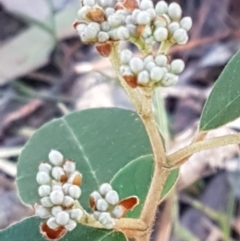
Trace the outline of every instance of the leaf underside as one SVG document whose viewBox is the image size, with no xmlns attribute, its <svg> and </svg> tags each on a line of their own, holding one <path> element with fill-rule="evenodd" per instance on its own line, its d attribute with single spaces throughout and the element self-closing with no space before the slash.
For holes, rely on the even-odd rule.
<svg viewBox="0 0 240 241">
<path fill-rule="evenodd" d="M 240 116 L 240 52 L 238 52 L 230 61 L 225 68 L 216 82 L 213 88 L 211 93 L 206 102 L 200 120 L 200 131 L 208 131 L 217 128 L 234 120 Z"/>
</svg>

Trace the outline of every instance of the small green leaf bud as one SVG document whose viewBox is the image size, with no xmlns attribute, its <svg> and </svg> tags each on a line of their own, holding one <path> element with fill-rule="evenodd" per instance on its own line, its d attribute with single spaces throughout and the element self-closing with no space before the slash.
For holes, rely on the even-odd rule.
<svg viewBox="0 0 240 241">
<path fill-rule="evenodd" d="M 181 19 L 182 15 L 182 10 L 179 4 L 174 2 L 170 4 L 168 8 L 168 13 L 171 18 L 172 19 L 176 21 L 179 21 Z"/>
<path fill-rule="evenodd" d="M 155 9 L 157 14 L 160 15 L 167 13 L 168 13 L 168 4 L 164 1 L 160 1 L 156 4 Z"/>
<path fill-rule="evenodd" d="M 40 197 L 44 197 L 49 196 L 49 195 L 51 191 L 51 187 L 48 185 L 41 185 L 38 189 L 38 193 Z"/>
<path fill-rule="evenodd" d="M 65 225 L 69 222 L 70 218 L 68 213 L 66 211 L 62 211 L 62 212 L 57 213 L 56 218 L 56 223 L 60 225 L 60 226 L 64 226 Z"/>
<path fill-rule="evenodd" d="M 160 81 L 163 77 L 164 72 L 163 71 L 161 67 L 155 66 L 157 67 L 152 68 L 150 74 L 150 78 L 155 82 L 156 82 Z"/>
<path fill-rule="evenodd" d="M 97 210 L 98 210 L 103 212 L 107 210 L 109 206 L 107 202 L 103 199 L 98 199 L 96 204 Z"/>
<path fill-rule="evenodd" d="M 81 190 L 79 186 L 75 185 L 72 185 L 69 189 L 69 194 L 72 198 L 77 199 L 79 198 L 81 194 Z"/>
<path fill-rule="evenodd" d="M 170 67 L 171 65 L 171 70 L 174 74 L 178 74 L 182 72 L 184 69 L 185 65 L 183 61 L 179 59 L 175 60 L 172 61 Z"/>
<path fill-rule="evenodd" d="M 133 72 L 137 74 L 138 73 L 143 70 L 143 66 L 144 67 L 142 59 L 141 59 L 137 57 L 133 57 L 130 61 L 129 64 L 130 68 Z"/>
<path fill-rule="evenodd" d="M 68 231 L 71 231 L 75 229 L 77 225 L 77 223 L 73 220 L 70 219 L 68 223 L 64 226 Z"/>
<path fill-rule="evenodd" d="M 55 205 L 61 205 L 63 202 L 64 196 L 63 192 L 62 192 L 58 190 L 55 190 L 51 192 L 50 197 L 51 202 Z"/>
<path fill-rule="evenodd" d="M 105 198 L 107 202 L 111 205 L 116 205 L 119 201 L 119 196 L 117 192 L 113 190 L 111 190 L 106 194 Z"/>
<path fill-rule="evenodd" d="M 48 173 L 46 174 L 50 174 L 51 170 L 52 170 L 52 166 L 50 164 L 46 163 L 41 163 L 39 166 L 39 171 L 42 171 Z"/>
<path fill-rule="evenodd" d="M 74 221 L 79 221 L 83 216 L 83 211 L 82 210 L 78 208 L 79 209 L 74 209 L 70 211 L 70 215 L 71 219 L 76 220 Z"/>
<path fill-rule="evenodd" d="M 156 41 L 160 42 L 165 41 L 168 37 L 168 31 L 167 29 L 163 27 L 161 27 L 157 28 L 154 32 L 154 37 Z"/>
<path fill-rule="evenodd" d="M 138 84 L 142 85 L 146 85 L 148 83 L 150 79 L 148 71 L 144 70 L 142 71 L 138 74 L 137 79 Z"/>
<path fill-rule="evenodd" d="M 38 216 L 43 219 L 49 218 L 51 215 L 50 211 L 49 210 L 49 209 L 44 206 L 40 205 L 37 205 L 36 208 L 35 212 L 37 216 Z"/>
<path fill-rule="evenodd" d="M 64 158 L 63 156 L 59 151 L 55 150 L 51 150 L 48 156 L 49 157 L 49 161 L 54 165 L 56 166 L 60 166 L 63 164 Z"/>
<path fill-rule="evenodd" d="M 42 197 L 44 198 L 40 198 L 42 199 L 40 200 L 42 205 L 45 207 L 50 208 L 54 205 L 53 204 L 50 199 L 49 197 Z"/>
<path fill-rule="evenodd" d="M 47 225 L 50 229 L 54 229 L 53 230 L 58 228 L 59 226 L 60 225 L 56 223 L 56 218 L 54 217 L 52 217 L 47 220 Z"/>
<path fill-rule="evenodd" d="M 50 183 L 51 180 L 50 176 L 45 172 L 41 171 L 37 173 L 36 180 L 38 184 L 42 185 Z"/>
<path fill-rule="evenodd" d="M 57 214 L 58 213 L 62 211 L 63 211 L 63 210 L 62 206 L 55 206 L 53 207 L 52 207 L 51 211 L 52 215 L 56 216 Z"/>
<path fill-rule="evenodd" d="M 110 184 L 109 183 L 106 183 L 102 184 L 99 188 L 99 193 L 104 196 L 108 193 L 106 192 L 110 192 L 108 191 L 112 190 L 112 188 Z"/>
<path fill-rule="evenodd" d="M 191 29 L 192 25 L 192 21 L 191 17 L 185 17 L 181 19 L 180 24 L 181 28 L 186 29 L 184 30 L 189 31 Z"/>
</svg>

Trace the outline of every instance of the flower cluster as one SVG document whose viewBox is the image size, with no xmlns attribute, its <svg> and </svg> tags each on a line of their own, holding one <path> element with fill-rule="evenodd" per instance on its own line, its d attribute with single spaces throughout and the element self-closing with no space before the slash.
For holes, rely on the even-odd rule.
<svg viewBox="0 0 240 241">
<path fill-rule="evenodd" d="M 59 151 L 51 150 L 48 157 L 50 162 L 43 162 L 39 165 L 39 169 L 36 178 L 37 183 L 40 185 L 38 189 L 38 193 L 40 197 L 40 203 L 42 204 L 37 204 L 35 208 L 36 215 L 45 220 L 46 224 L 50 229 L 55 230 L 61 227 L 68 231 L 72 231 L 77 225 L 77 223 L 83 216 L 83 211 L 79 208 L 75 207 L 76 201 L 81 196 L 81 191 L 80 186 L 82 182 L 82 175 L 76 169 L 74 161 L 64 159 L 63 155 Z"/>
<path fill-rule="evenodd" d="M 91 207 L 94 211 L 94 218 L 102 224 L 105 228 L 110 229 L 115 225 L 114 218 L 120 218 L 124 215 L 124 211 L 122 206 L 118 206 L 119 201 L 119 197 L 118 193 L 114 190 L 113 190 L 111 185 L 107 183 L 105 183 L 100 186 L 98 191 L 95 191 L 91 193 L 89 202 Z"/>
<path fill-rule="evenodd" d="M 155 7 L 151 0 L 82 0 L 80 8 L 78 12 L 78 20 L 74 25 L 80 36 L 82 42 L 88 44 L 97 43 L 101 45 L 113 41 L 139 39 L 149 46 L 157 42 L 162 42 L 167 40 L 174 44 L 176 43 L 181 45 L 186 43 L 188 40 L 188 36 L 187 31 L 189 31 L 192 25 L 192 21 L 190 17 L 186 17 L 182 18 L 182 11 L 180 6 L 176 3 L 172 3 L 168 5 L 165 1 L 159 1 Z"/>
<path fill-rule="evenodd" d="M 181 73 L 184 69 L 185 66 L 183 61 L 179 59 L 173 60 L 170 64 L 167 57 L 167 56 L 163 54 L 158 54 L 155 58 L 153 55 L 149 55 L 143 59 L 139 57 L 134 57 L 132 52 L 128 50 L 123 50 L 120 55 L 120 59 L 121 63 L 120 72 L 123 77 L 128 84 L 133 88 L 138 86 L 147 87 L 164 86 L 164 87 L 173 85 L 177 82 L 179 78 L 177 74 Z"/>
</svg>

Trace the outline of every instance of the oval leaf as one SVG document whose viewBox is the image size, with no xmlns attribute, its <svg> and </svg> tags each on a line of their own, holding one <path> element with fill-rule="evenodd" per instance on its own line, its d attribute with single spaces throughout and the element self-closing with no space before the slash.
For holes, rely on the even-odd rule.
<svg viewBox="0 0 240 241">
<path fill-rule="evenodd" d="M 4 230 L 0 231 L 0 240 L 9 241 L 47 241 L 42 236 L 39 231 L 40 221 L 37 217 L 32 217 L 24 220 L 20 222 L 15 224 Z M 59 239 L 59 241 L 74 241 L 78 240 L 91 241 L 127 241 L 126 237 L 121 232 L 117 232 L 101 229 L 97 229 L 79 224 L 73 231 L 67 233 L 63 238 Z"/>
<path fill-rule="evenodd" d="M 230 61 L 225 68 L 216 82 L 209 97 L 206 102 L 204 107 L 200 121 L 200 130 L 204 131 L 208 131 L 219 127 L 227 123 L 232 121 L 240 116 L 240 52 L 238 52 Z"/>
<path fill-rule="evenodd" d="M 125 166 L 140 157 L 152 154 L 150 143 L 143 124 L 135 112 L 127 110 L 115 108 L 108 108 L 104 109 L 91 109 L 73 113 L 51 122 L 45 125 L 36 132 L 28 142 L 23 150 L 18 163 L 17 183 L 20 195 L 23 201 L 28 204 L 32 204 L 39 202 L 38 189 L 38 185 L 36 181 L 36 175 L 40 162 L 48 160 L 48 154 L 51 149 L 55 149 L 63 153 L 64 157 L 71 159 L 76 162 L 77 169 L 83 174 L 82 194 L 80 200 L 82 205 L 86 210 L 90 210 L 88 202 L 89 196 L 92 191 L 98 188 L 99 185 L 104 182 L 109 182 L 118 171 Z"/>
<path fill-rule="evenodd" d="M 133 161 L 121 169 L 112 179 L 111 183 L 114 188 L 118 190 L 119 195 L 122 200 L 130 196 L 134 195 L 138 197 L 140 202 L 138 206 L 136 206 L 133 210 L 128 212 L 126 216 L 133 218 L 137 218 L 140 216 L 148 191 L 153 173 L 154 166 L 153 155 L 146 155 L 148 156 L 141 157 Z M 174 169 L 170 174 L 165 184 L 161 197 L 161 199 L 168 193 L 176 182 L 178 177 L 179 171 Z"/>
</svg>

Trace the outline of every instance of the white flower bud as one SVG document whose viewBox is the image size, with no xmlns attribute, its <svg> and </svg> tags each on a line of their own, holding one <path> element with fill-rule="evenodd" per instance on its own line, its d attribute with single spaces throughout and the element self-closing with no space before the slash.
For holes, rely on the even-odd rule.
<svg viewBox="0 0 240 241">
<path fill-rule="evenodd" d="M 55 150 L 51 150 L 48 156 L 49 157 L 49 161 L 54 165 L 56 166 L 60 166 L 63 164 L 64 158 L 63 156 L 59 151 Z"/>
<path fill-rule="evenodd" d="M 77 223 L 73 220 L 70 219 L 68 223 L 63 227 L 65 227 L 67 231 L 71 231 L 75 229 L 77 225 Z"/>
<path fill-rule="evenodd" d="M 64 196 L 63 192 L 62 192 L 58 190 L 55 190 L 51 192 L 50 197 L 51 202 L 55 205 L 61 205 L 63 202 Z"/>
<path fill-rule="evenodd" d="M 138 13 L 136 21 L 139 25 L 146 25 L 150 23 L 151 19 L 151 18 L 148 12 L 144 11 L 142 11 Z"/>
<path fill-rule="evenodd" d="M 117 192 L 113 190 L 111 190 L 106 194 L 105 198 L 107 202 L 111 205 L 116 205 L 119 201 L 119 196 Z"/>
<path fill-rule="evenodd" d="M 142 59 L 141 59 L 137 57 L 133 57 L 130 61 L 129 64 L 130 68 L 133 72 L 137 74 L 138 73 L 143 70 L 144 66 Z"/>
<path fill-rule="evenodd" d="M 181 19 L 180 24 L 181 28 L 186 29 L 184 30 L 189 31 L 191 29 L 192 25 L 192 21 L 191 17 L 185 17 Z"/>
<path fill-rule="evenodd" d="M 138 84 L 142 85 L 146 85 L 148 83 L 150 79 L 148 71 L 144 70 L 142 71 L 138 74 L 137 79 Z"/>
<path fill-rule="evenodd" d="M 98 32 L 100 31 L 100 24 L 99 24 L 95 22 L 90 22 L 88 25 L 88 27 L 93 28 Z"/>
<path fill-rule="evenodd" d="M 182 16 L 182 10 L 179 4 L 174 2 L 170 4 L 168 8 L 168 13 L 171 18 L 172 19 L 178 21 L 179 21 Z"/>
<path fill-rule="evenodd" d="M 129 31 L 127 27 L 122 26 L 117 29 L 117 33 L 118 39 L 123 40 L 127 40 L 130 36 L 130 35 Z"/>
<path fill-rule="evenodd" d="M 41 185 L 38 189 L 38 193 L 40 197 L 44 197 L 49 196 L 49 195 L 51 191 L 51 187 L 48 185 Z"/>
<path fill-rule="evenodd" d="M 145 39 L 145 43 L 148 45 L 153 45 L 155 41 L 153 37 L 154 36 L 151 36 Z"/>
<path fill-rule="evenodd" d="M 156 28 L 165 27 L 167 26 L 167 21 L 165 21 L 165 20 L 161 18 L 162 19 L 158 19 L 154 21 L 154 25 Z"/>
<path fill-rule="evenodd" d="M 63 170 L 69 174 L 73 173 L 76 169 L 76 164 L 72 161 L 68 160 L 64 163 L 63 168 Z"/>
<path fill-rule="evenodd" d="M 48 208 L 45 207 L 41 205 L 37 205 L 36 208 L 35 212 L 37 216 L 38 216 L 43 219 L 49 218 L 51 215 L 51 214 Z"/>
<path fill-rule="evenodd" d="M 142 10 L 146 10 L 150 9 L 154 7 L 153 2 L 149 0 L 142 0 L 140 3 L 139 9 L 140 8 Z"/>
<path fill-rule="evenodd" d="M 87 12 L 92 8 L 89 6 L 84 6 L 80 8 L 78 12 L 78 15 L 79 19 L 83 20 L 87 20 L 86 16 Z"/>
<path fill-rule="evenodd" d="M 55 206 L 53 207 L 52 207 L 51 211 L 52 215 L 56 216 L 57 214 L 58 213 L 62 211 L 63 211 L 63 210 L 62 206 Z"/>
<path fill-rule="evenodd" d="M 79 186 L 75 185 L 73 185 L 69 188 L 68 192 L 69 190 L 69 194 L 72 198 L 77 199 L 79 198 L 81 194 L 81 190 Z"/>
<path fill-rule="evenodd" d="M 73 206 L 74 204 L 74 199 L 72 197 L 68 196 L 64 196 L 63 202 L 62 205 L 67 208 L 69 208 Z"/>
<path fill-rule="evenodd" d="M 45 172 L 41 171 L 37 173 L 36 179 L 37 183 L 41 185 L 48 184 L 49 184 L 51 180 L 50 176 Z"/>
<path fill-rule="evenodd" d="M 168 30 L 166 28 L 162 27 L 158 28 L 154 31 L 154 37 L 156 41 L 160 42 L 165 41 L 168 37 Z"/>
<path fill-rule="evenodd" d="M 61 212 L 59 212 L 56 216 L 56 220 L 57 224 L 61 225 L 62 226 L 66 225 L 69 221 L 70 219 L 69 214 L 67 212 L 63 211 Z"/>
<path fill-rule="evenodd" d="M 137 34 L 137 29 L 136 25 L 132 24 L 128 24 L 127 27 L 131 36 L 136 36 Z"/>
<path fill-rule="evenodd" d="M 105 15 L 108 17 L 113 14 L 115 13 L 115 9 L 110 7 L 108 8 L 106 8 L 105 11 Z"/>
<path fill-rule="evenodd" d="M 103 183 L 99 188 L 99 193 L 104 196 L 104 194 L 105 196 L 108 191 L 112 190 L 112 188 L 110 184 L 108 183 Z"/>
<path fill-rule="evenodd" d="M 157 14 L 160 15 L 164 14 L 168 12 L 168 4 L 164 1 L 160 1 L 156 4 L 155 9 Z"/>
<path fill-rule="evenodd" d="M 123 76 L 133 76 L 134 75 L 129 66 L 125 65 L 121 65 L 123 66 L 120 66 L 120 72 L 122 75 Z"/>
<path fill-rule="evenodd" d="M 103 212 L 107 210 L 109 206 L 107 202 L 103 199 L 98 199 L 96 204 L 97 210 L 98 210 Z"/>
<path fill-rule="evenodd" d="M 62 185 L 61 184 L 57 182 L 57 183 L 52 185 L 52 191 L 57 191 L 55 190 L 62 192 L 63 192 Z"/>
<path fill-rule="evenodd" d="M 163 77 L 164 73 L 162 69 L 162 68 L 157 66 L 157 67 L 152 68 L 150 74 L 150 78 L 155 82 L 156 82 L 160 81 Z"/>
<path fill-rule="evenodd" d="M 170 33 L 173 34 L 176 30 L 180 28 L 180 26 L 178 22 L 172 22 L 168 27 Z"/>
<path fill-rule="evenodd" d="M 87 25 L 83 23 L 81 23 L 77 25 L 76 29 L 79 35 L 80 34 L 84 31 L 84 30 Z"/>
<path fill-rule="evenodd" d="M 122 23 L 122 18 L 120 14 L 113 14 L 108 17 L 108 21 L 109 25 L 113 28 L 115 28 L 121 25 Z"/>
<path fill-rule="evenodd" d="M 156 64 L 161 67 L 166 67 L 168 62 L 168 59 L 166 55 L 161 55 L 163 54 L 156 56 L 155 61 Z"/>
<path fill-rule="evenodd" d="M 151 8 L 150 8 L 146 10 L 149 15 L 152 21 L 156 16 L 156 13 L 155 9 Z M 149 1 L 149 2 L 153 3 L 150 1 Z"/>
<path fill-rule="evenodd" d="M 188 36 L 186 30 L 185 30 L 181 28 L 177 30 L 176 30 L 173 35 L 173 37 L 176 42 L 176 43 L 181 44 L 186 44 L 186 43 L 188 40 Z"/>
<path fill-rule="evenodd" d="M 102 197 L 99 192 L 95 191 L 90 194 L 91 199 L 92 197 L 94 201 L 97 202 L 97 200 L 101 199 Z"/>
<path fill-rule="evenodd" d="M 40 201 L 43 206 L 49 208 L 50 208 L 54 205 L 53 204 L 50 199 L 49 197 L 43 197 Z"/>
<path fill-rule="evenodd" d="M 156 67 L 156 66 L 155 62 L 150 62 L 146 64 L 145 69 L 149 72 L 150 72 L 152 68 Z"/>
<path fill-rule="evenodd" d="M 110 214 L 106 212 L 102 212 L 104 213 L 101 213 L 98 219 L 98 220 L 104 227 L 109 229 L 113 228 L 114 224 L 115 225 L 114 221 L 110 215 Z"/>
<path fill-rule="evenodd" d="M 117 32 L 117 29 L 114 29 L 108 32 L 108 33 L 110 37 L 110 39 L 115 40 L 119 40 Z"/>
<path fill-rule="evenodd" d="M 46 163 L 41 163 L 39 166 L 39 171 L 46 172 L 48 174 L 50 174 L 52 167 L 50 164 Z"/>
<path fill-rule="evenodd" d="M 131 51 L 126 49 L 122 51 L 121 51 L 120 55 L 120 59 L 121 63 L 126 64 L 128 64 L 130 61 L 133 55 Z"/>
<path fill-rule="evenodd" d="M 125 20 L 125 23 L 128 24 L 134 24 L 135 22 L 132 16 L 130 15 L 128 15 Z"/>
<path fill-rule="evenodd" d="M 167 86 L 171 86 L 177 83 L 179 79 L 179 77 L 173 74 L 168 73 L 166 74 L 165 74 L 161 82 L 162 86 L 169 87 Z"/>
<path fill-rule="evenodd" d="M 100 6 L 104 8 L 108 7 L 113 5 L 113 1 L 107 0 L 100 0 L 99 3 Z"/>
<path fill-rule="evenodd" d="M 50 229 L 54 229 L 53 230 L 58 228 L 59 226 L 60 225 L 56 223 L 56 218 L 54 217 L 52 217 L 47 220 L 47 225 Z"/>
<path fill-rule="evenodd" d="M 104 32 L 108 32 L 111 28 L 108 22 L 106 21 L 105 21 L 101 23 L 100 26 L 101 30 Z"/>
<path fill-rule="evenodd" d="M 93 7 L 96 3 L 96 1 L 94 0 L 83 0 L 83 5 Z"/>
<path fill-rule="evenodd" d="M 124 212 L 121 206 L 117 206 L 113 208 L 115 209 L 112 210 L 112 215 L 116 218 L 121 218 L 124 214 Z"/>
<path fill-rule="evenodd" d="M 78 208 L 79 209 L 73 209 L 70 211 L 70 215 L 71 219 L 76 220 L 74 221 L 79 221 L 83 216 L 83 211 L 82 210 Z"/>
<path fill-rule="evenodd" d="M 142 11 L 140 10 L 136 8 L 136 9 L 133 10 L 132 15 L 134 21 L 137 22 L 137 17 L 140 12 Z"/>
<path fill-rule="evenodd" d="M 148 38 L 150 35 L 152 38 L 151 34 L 152 36 L 152 31 L 151 27 L 147 25 L 148 26 L 145 26 L 144 30 L 143 30 L 141 35 L 142 35 L 143 38 Z"/>
<path fill-rule="evenodd" d="M 69 188 L 73 185 L 69 183 L 65 183 L 62 187 L 62 189 L 65 195 L 68 195 L 69 193 Z"/>
<path fill-rule="evenodd" d="M 149 62 L 153 62 L 153 58 L 154 60 L 153 55 L 148 55 L 148 56 L 144 58 L 143 63 L 144 61 L 144 66 L 146 66 Z"/>
<path fill-rule="evenodd" d="M 178 74 L 182 72 L 184 69 L 185 65 L 183 61 L 179 59 L 175 60 L 172 61 L 170 67 L 171 65 L 171 70 L 174 74 Z"/>
<path fill-rule="evenodd" d="M 95 219 L 98 220 L 100 215 L 101 215 L 101 212 L 97 211 L 96 212 L 95 210 L 93 214 Z"/>
<path fill-rule="evenodd" d="M 172 21 L 169 16 L 168 14 L 164 14 L 161 16 L 163 16 L 168 26 Z"/>
<path fill-rule="evenodd" d="M 109 40 L 109 36 L 108 33 L 101 31 L 98 33 L 98 42 L 104 43 L 105 42 L 108 40 Z"/>
<path fill-rule="evenodd" d="M 97 37 L 99 30 L 94 27 L 88 25 L 84 30 L 85 35 L 86 37 L 89 41 L 91 40 L 95 40 Z"/>
<path fill-rule="evenodd" d="M 63 168 L 57 166 L 53 168 L 52 171 L 52 176 L 55 180 L 59 181 L 62 179 L 60 178 L 66 175 L 63 169 Z"/>
</svg>

